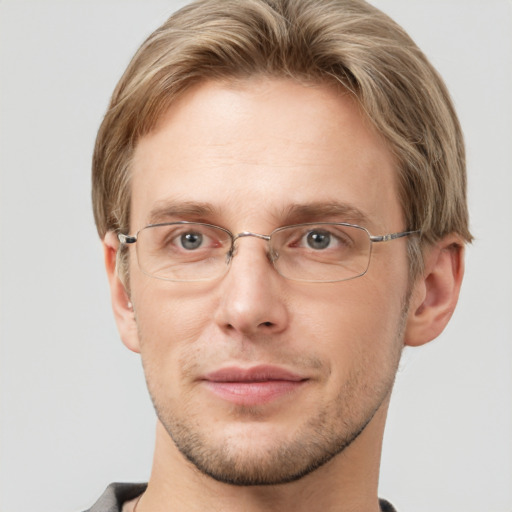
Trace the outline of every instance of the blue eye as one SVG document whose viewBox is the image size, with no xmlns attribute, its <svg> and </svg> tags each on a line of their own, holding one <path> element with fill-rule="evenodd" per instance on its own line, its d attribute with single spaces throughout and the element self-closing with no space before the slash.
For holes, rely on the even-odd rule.
<svg viewBox="0 0 512 512">
<path fill-rule="evenodd" d="M 196 232 L 189 232 L 181 235 L 180 238 L 180 242 L 183 248 L 189 250 L 193 250 L 198 248 L 202 245 L 203 241 L 203 234 Z"/>
</svg>

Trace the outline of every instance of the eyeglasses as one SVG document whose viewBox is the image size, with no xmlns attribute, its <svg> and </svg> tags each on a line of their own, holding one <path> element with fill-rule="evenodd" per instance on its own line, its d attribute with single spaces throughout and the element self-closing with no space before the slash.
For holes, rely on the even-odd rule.
<svg viewBox="0 0 512 512">
<path fill-rule="evenodd" d="M 221 227 L 203 223 L 181 221 L 178 222 L 154 224 L 144 227 L 133 236 L 117 234 L 121 244 L 136 244 L 138 265 L 143 273 L 156 278 L 171 281 L 203 281 L 212 280 L 225 274 L 236 251 L 236 242 L 243 237 L 255 237 L 268 242 L 268 258 L 280 275 L 288 279 L 307 282 L 335 282 L 353 279 L 365 274 L 369 266 L 373 243 L 385 242 L 419 233 L 419 231 L 407 231 L 377 236 L 371 235 L 365 227 L 344 223 L 306 223 L 277 228 L 268 235 L 243 231 L 235 235 Z"/>
</svg>

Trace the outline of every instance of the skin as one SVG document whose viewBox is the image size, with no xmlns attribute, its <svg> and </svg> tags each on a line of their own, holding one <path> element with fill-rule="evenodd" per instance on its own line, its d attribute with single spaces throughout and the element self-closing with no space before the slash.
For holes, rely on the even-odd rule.
<svg viewBox="0 0 512 512">
<path fill-rule="evenodd" d="M 374 245 L 371 264 L 365 276 L 340 283 L 304 283 L 287 280 L 272 269 L 263 239 L 242 238 L 227 274 L 216 280 L 199 283 L 172 283 L 145 276 L 138 267 L 134 248 L 130 249 L 130 291 L 125 290 L 115 271 L 115 255 L 118 244 L 113 234 L 106 234 L 104 245 L 115 315 L 124 344 L 140 354 L 158 419 L 154 465 L 148 488 L 139 503 L 136 512 L 168 510 L 327 510 L 379 511 L 377 496 L 378 471 L 385 416 L 403 343 L 419 346 L 440 334 L 455 307 L 463 273 L 462 250 L 456 236 L 448 236 L 425 252 L 425 274 L 410 284 L 405 239 Z M 191 220 L 219 225 L 235 233 L 248 230 L 266 235 L 279 226 L 308 221 L 339 221 L 359 223 L 376 235 L 406 230 L 396 192 L 394 159 L 381 137 L 373 129 L 349 94 L 328 85 L 302 85 L 288 80 L 254 78 L 234 84 L 204 82 L 185 93 L 136 148 L 132 176 L 132 234 L 153 221 Z M 254 404 L 234 403 L 214 393 L 203 377 L 225 367 L 250 368 L 261 364 L 278 366 L 303 378 L 301 384 L 269 401 Z M 335 203 L 350 207 L 343 216 L 322 211 L 317 206 Z M 289 216 L 291 206 L 315 204 L 316 213 Z M 161 209 L 171 204 L 174 212 L 166 216 Z"/>
</svg>

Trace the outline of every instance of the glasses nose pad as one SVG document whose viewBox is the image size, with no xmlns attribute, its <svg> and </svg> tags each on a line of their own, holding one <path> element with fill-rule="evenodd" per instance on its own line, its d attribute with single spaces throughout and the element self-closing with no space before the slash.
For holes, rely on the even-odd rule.
<svg viewBox="0 0 512 512">
<path fill-rule="evenodd" d="M 271 245 L 268 252 L 268 257 L 271 263 L 275 263 L 278 259 L 280 255 L 279 256 L 279 252 L 273 247 Z"/>
<path fill-rule="evenodd" d="M 231 262 L 236 252 L 236 249 L 234 241 L 226 254 L 226 265 L 229 265 Z"/>
</svg>

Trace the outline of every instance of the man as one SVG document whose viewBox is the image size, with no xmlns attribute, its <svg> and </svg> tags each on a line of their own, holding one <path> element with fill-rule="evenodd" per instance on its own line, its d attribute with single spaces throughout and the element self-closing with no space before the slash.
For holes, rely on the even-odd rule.
<svg viewBox="0 0 512 512">
<path fill-rule="evenodd" d="M 461 131 L 444 84 L 418 48 L 396 23 L 368 4 L 353 0 L 202 0 L 180 10 L 146 40 L 120 80 L 98 134 L 93 162 L 93 203 L 98 231 L 103 242 L 116 322 L 125 346 L 141 355 L 148 386 L 158 418 L 153 470 L 147 485 L 112 485 L 90 511 L 290 510 L 359 511 L 393 510 L 390 504 L 377 498 L 380 453 L 387 409 L 402 348 L 426 343 L 441 334 L 455 307 L 463 275 L 463 245 L 471 240 L 466 216 L 464 151 Z"/>
</svg>

